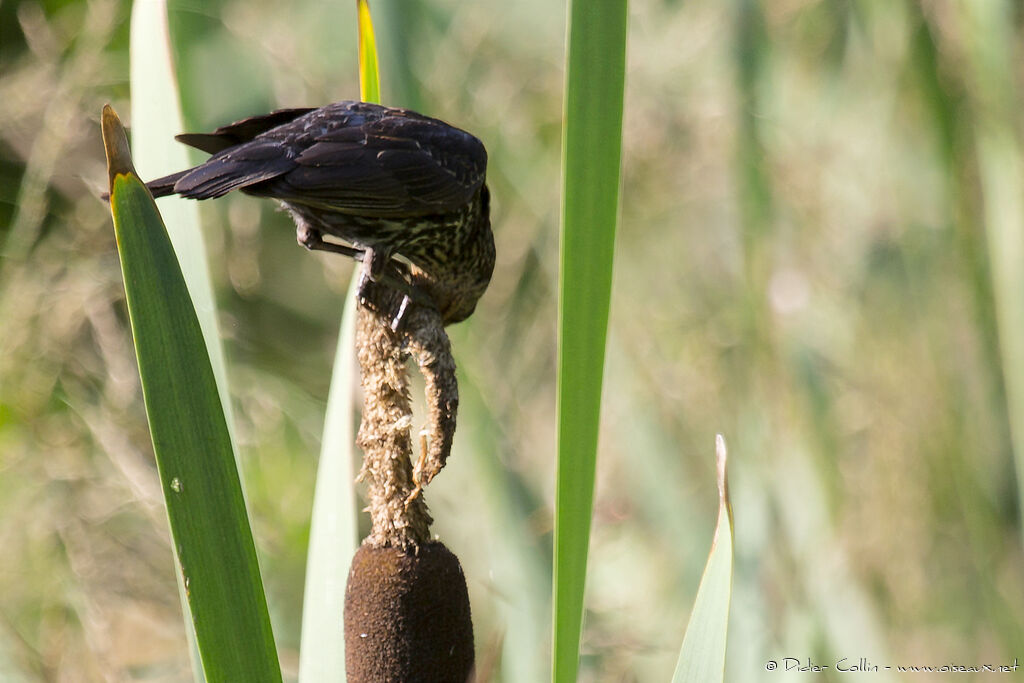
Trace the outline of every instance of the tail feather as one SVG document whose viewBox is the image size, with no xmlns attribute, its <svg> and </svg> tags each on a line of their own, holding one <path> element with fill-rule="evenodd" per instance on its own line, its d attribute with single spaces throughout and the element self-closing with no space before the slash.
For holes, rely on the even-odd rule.
<svg viewBox="0 0 1024 683">
<path fill-rule="evenodd" d="M 269 140 L 251 142 L 232 148 L 230 152 L 223 152 L 212 157 L 204 163 L 177 176 L 168 177 L 174 184 L 174 192 L 188 198 L 197 199 L 206 199 L 219 197 L 233 190 L 247 188 L 262 182 L 274 179 L 290 171 L 296 166 L 296 162 L 287 156 L 278 141 Z"/>
<path fill-rule="evenodd" d="M 175 173 L 147 182 L 146 185 L 154 197 L 157 198 L 175 194 L 175 185 L 177 181 L 189 173 L 193 169 L 186 169 L 186 170 Z"/>
<path fill-rule="evenodd" d="M 193 169 L 186 169 L 186 170 L 162 177 L 146 183 L 147 188 L 149 189 L 154 198 L 158 198 L 175 194 L 174 186 L 179 179 L 191 171 Z M 104 201 L 109 201 L 109 192 L 103 192 L 99 197 Z"/>
</svg>

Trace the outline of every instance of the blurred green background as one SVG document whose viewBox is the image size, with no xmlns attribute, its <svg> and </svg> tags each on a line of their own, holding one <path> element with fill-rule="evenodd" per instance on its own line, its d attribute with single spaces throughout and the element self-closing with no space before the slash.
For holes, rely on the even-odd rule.
<svg viewBox="0 0 1024 683">
<path fill-rule="evenodd" d="M 716 431 L 729 440 L 737 555 L 727 680 L 846 680 L 841 673 L 765 672 L 768 660 L 896 666 L 1010 664 L 1024 653 L 1024 563 L 1014 453 L 1024 451 L 1023 380 L 1024 169 L 1020 101 L 1024 7 L 999 0 L 655 0 L 631 3 L 621 223 L 618 238 L 581 673 L 583 681 L 661 681 L 670 678 L 712 534 L 716 509 L 713 446 Z M 2 0 L 0 15 L 0 681 L 190 680 L 166 524 L 140 394 L 109 213 L 98 197 L 106 180 L 97 116 L 104 101 L 128 115 L 128 1 Z M 553 493 L 555 316 L 564 5 L 548 1 L 375 0 L 384 100 L 445 119 L 480 136 L 488 146 L 498 260 L 493 283 L 471 320 L 450 329 L 461 375 L 460 426 L 454 456 L 428 493 L 437 532 L 464 563 L 473 604 L 479 664 L 485 680 L 540 681 L 548 678 L 551 504 Z M 294 676 L 313 480 L 338 323 L 352 264 L 298 248 L 290 220 L 266 201 L 231 197 L 201 206 L 219 303 L 248 495 L 283 666 Z M 171 23 L 188 129 L 202 130 L 280 106 L 307 106 L 357 97 L 354 2 L 285 4 L 263 0 L 174 3 Z M 966 680 L 971 677 L 914 674 L 912 680 Z M 871 680 L 903 680 L 894 669 Z"/>
</svg>

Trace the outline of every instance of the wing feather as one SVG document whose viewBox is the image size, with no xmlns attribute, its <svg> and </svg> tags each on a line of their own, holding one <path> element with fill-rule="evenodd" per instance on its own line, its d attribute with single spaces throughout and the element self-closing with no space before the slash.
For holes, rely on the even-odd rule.
<svg viewBox="0 0 1024 683">
<path fill-rule="evenodd" d="M 362 126 L 334 129 L 318 135 L 295 159 L 297 166 L 266 187 L 267 193 L 290 200 L 329 206 L 343 212 L 371 212 L 382 217 L 399 217 L 444 213 L 469 201 L 483 184 L 486 167 L 486 153 L 479 140 L 465 132 L 409 112 L 364 122 Z"/>
<path fill-rule="evenodd" d="M 252 140 L 258 135 L 290 122 L 299 117 L 314 110 L 310 108 L 292 108 L 276 110 L 264 115 L 249 117 L 218 128 L 211 133 L 184 133 L 174 137 L 178 141 L 211 154 L 217 153 Z"/>
<path fill-rule="evenodd" d="M 282 155 L 278 145 L 271 141 L 255 141 L 237 147 L 233 147 L 212 157 L 208 161 L 185 174 L 174 185 L 174 191 L 184 197 L 196 199 L 216 198 L 236 189 L 240 189 L 276 178 L 295 167 L 294 161 Z"/>
</svg>

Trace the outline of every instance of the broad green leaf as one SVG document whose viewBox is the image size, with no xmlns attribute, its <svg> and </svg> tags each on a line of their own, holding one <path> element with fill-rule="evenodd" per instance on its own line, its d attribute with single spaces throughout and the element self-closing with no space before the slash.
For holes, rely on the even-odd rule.
<svg viewBox="0 0 1024 683">
<path fill-rule="evenodd" d="M 553 679 L 557 683 L 576 681 L 591 517 L 603 370 L 619 192 L 627 10 L 626 0 L 593 3 L 576 0 L 570 3 L 563 129 L 563 176 L 561 262 L 559 290 L 557 420 L 557 470 L 555 524 Z"/>
<path fill-rule="evenodd" d="M 710 554 L 701 582 L 682 645 L 673 683 L 710 683 L 723 680 L 731 593 L 733 558 L 733 521 L 728 491 L 726 447 L 723 436 L 717 435 L 716 442 L 719 500 L 718 520 Z"/>
<path fill-rule="evenodd" d="M 155 178 L 189 167 L 187 148 L 173 138 L 184 130 L 168 20 L 167 0 L 154 0 L 146 2 L 134 2 L 132 6 L 130 33 L 130 64 L 132 139 L 134 157 L 142 178 Z M 169 226 L 168 232 L 199 320 L 230 433 L 234 424 L 223 351 L 218 330 L 216 306 L 196 202 L 172 196 L 158 200 Z M 192 623 L 179 573 L 179 591 L 196 681 L 202 680 Z M 237 466 L 239 459 L 232 432 L 232 444 Z"/>
<path fill-rule="evenodd" d="M 208 681 L 282 681 L 271 628 L 229 432 L 199 322 L 166 230 L 153 199 L 134 170 L 123 128 L 109 105 L 103 111 L 103 128 L 110 180 L 110 202 L 147 415 L 171 529 L 205 675 Z"/>
</svg>

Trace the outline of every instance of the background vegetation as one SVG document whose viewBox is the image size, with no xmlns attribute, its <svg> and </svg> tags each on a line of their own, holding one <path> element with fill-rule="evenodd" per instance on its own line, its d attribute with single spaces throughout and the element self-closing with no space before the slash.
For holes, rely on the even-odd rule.
<svg viewBox="0 0 1024 683">
<path fill-rule="evenodd" d="M 1020 298 L 1011 278 L 1021 216 L 1021 5 L 993 0 L 738 0 L 632 3 L 626 90 L 623 215 L 618 237 L 581 680 L 667 681 L 673 668 L 715 522 L 714 433 L 728 438 L 737 544 L 728 680 L 797 680 L 796 674 L 765 674 L 765 662 L 789 656 L 826 664 L 863 657 L 878 665 L 1010 664 L 1024 649 L 1024 561 L 1011 434 L 1024 434 L 1009 396 L 1020 396 L 1012 322 Z M 0 680 L 183 680 L 190 676 L 166 525 L 138 386 L 109 214 L 97 197 L 106 182 L 97 116 L 104 101 L 127 113 L 127 2 L 5 0 L 0 12 Z M 483 670 L 501 681 L 540 681 L 548 675 L 559 149 L 565 14 L 561 3 L 376 0 L 385 103 L 411 106 L 476 132 L 488 145 L 499 261 L 493 283 L 472 319 L 451 329 L 463 395 L 455 454 L 428 494 L 440 534 L 466 567 Z M 242 196 L 203 206 L 249 500 L 283 667 L 294 673 L 313 481 L 338 320 L 352 264 L 296 247 L 290 221 L 268 204 Z M 274 107 L 311 105 L 357 96 L 353 2 L 282 5 L 264 0 L 177 4 L 172 21 L 188 126 L 198 131 Z"/>
</svg>

